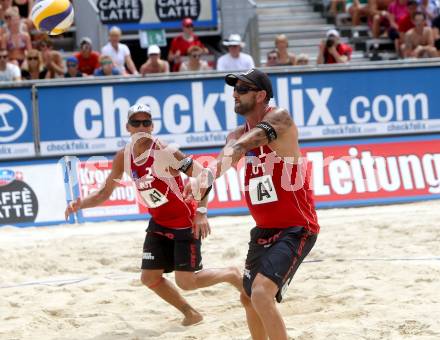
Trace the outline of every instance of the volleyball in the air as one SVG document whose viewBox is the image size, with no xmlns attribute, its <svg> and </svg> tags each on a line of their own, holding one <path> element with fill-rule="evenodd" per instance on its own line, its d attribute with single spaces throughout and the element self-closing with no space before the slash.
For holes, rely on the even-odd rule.
<svg viewBox="0 0 440 340">
<path fill-rule="evenodd" d="M 72 4 L 69 0 L 38 0 L 33 6 L 31 13 L 31 19 L 38 30 L 46 32 L 52 35 L 57 35 L 64 32 L 72 25 L 74 17 L 74 12 Z"/>
</svg>

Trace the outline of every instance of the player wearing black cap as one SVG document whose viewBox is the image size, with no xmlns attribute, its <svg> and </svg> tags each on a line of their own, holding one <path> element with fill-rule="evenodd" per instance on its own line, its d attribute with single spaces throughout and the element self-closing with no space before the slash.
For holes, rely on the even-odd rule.
<svg viewBox="0 0 440 340">
<path fill-rule="evenodd" d="M 234 87 L 235 112 L 246 118 L 246 123 L 228 135 L 227 143 L 215 162 L 202 172 L 191 189 L 195 198 L 200 199 L 205 196 L 214 179 L 222 175 L 232 166 L 236 165 L 241 158 L 245 155 L 245 196 L 250 212 L 256 223 L 256 227 L 252 229 L 243 278 L 243 289 L 241 300 L 245 308 L 249 328 L 253 339 L 269 339 L 283 340 L 288 338 L 286 328 L 274 300 L 281 302 L 283 295 L 300 264 L 313 247 L 316 240 L 319 228 L 307 171 L 307 165 L 301 157 L 297 128 L 286 110 L 269 106 L 269 101 L 273 94 L 271 81 L 265 73 L 257 69 L 252 69 L 244 73 L 226 75 L 225 80 L 227 84 Z M 188 185 L 185 192 L 190 196 Z"/>
</svg>

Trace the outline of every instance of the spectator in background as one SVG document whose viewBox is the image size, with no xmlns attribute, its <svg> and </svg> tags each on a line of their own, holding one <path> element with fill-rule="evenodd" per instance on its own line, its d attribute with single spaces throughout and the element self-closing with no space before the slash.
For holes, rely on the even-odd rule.
<svg viewBox="0 0 440 340">
<path fill-rule="evenodd" d="M 289 53 L 288 50 L 288 40 L 286 35 L 285 34 L 281 34 L 276 37 L 275 42 L 275 46 L 278 53 L 278 59 L 277 64 L 280 66 L 284 66 L 295 65 L 295 56 L 293 53 Z"/>
<path fill-rule="evenodd" d="M 83 77 L 83 75 L 79 70 L 78 64 L 79 66 L 78 60 L 75 56 L 71 56 L 66 59 L 66 65 L 67 71 L 64 75 L 65 78 L 74 78 Z"/>
<path fill-rule="evenodd" d="M 111 76 L 122 75 L 122 74 L 119 68 L 115 67 L 113 61 L 111 57 L 106 55 L 101 55 L 100 60 L 100 64 L 101 66 L 97 69 L 95 70 L 94 75 L 97 76 Z"/>
<path fill-rule="evenodd" d="M 60 52 L 53 49 L 53 43 L 51 39 L 47 38 L 48 39 L 41 40 L 38 46 L 42 56 L 45 67 L 48 71 L 47 78 L 63 78 L 65 73 L 63 60 L 62 56 Z"/>
<path fill-rule="evenodd" d="M 400 40 L 403 41 L 403 35 L 412 28 L 414 28 L 413 17 L 413 15 L 417 12 L 418 6 L 418 4 L 416 0 L 408 0 L 407 5 L 407 14 L 403 17 L 397 22 L 400 35 Z"/>
<path fill-rule="evenodd" d="M 424 58 L 437 57 L 437 52 L 434 46 L 434 42 L 433 33 L 430 27 L 426 27 L 426 15 L 422 12 L 416 12 L 413 17 L 415 27 L 408 31 L 405 35 L 405 49 L 404 56 L 407 58 Z"/>
<path fill-rule="evenodd" d="M 340 36 L 338 31 L 334 29 L 330 29 L 326 34 L 327 40 L 322 40 L 319 48 L 319 52 L 317 60 L 317 64 L 326 64 L 343 63 L 347 63 L 351 58 L 352 51 L 352 47 L 346 44 L 340 42 Z"/>
<path fill-rule="evenodd" d="M 180 69 L 180 66 L 182 62 L 182 56 L 188 56 L 188 50 L 191 46 L 196 45 L 201 47 L 204 53 L 208 53 L 208 51 L 199 38 L 193 31 L 194 28 L 192 18 L 184 18 L 182 21 L 182 33 L 176 37 L 172 40 L 168 56 L 168 60 L 172 66 L 172 71 L 177 73 Z"/>
<path fill-rule="evenodd" d="M 390 26 L 388 8 L 391 3 L 396 0 L 368 0 L 369 12 L 369 24 L 372 30 L 372 34 L 373 38 L 379 38 L 382 33 L 388 30 Z"/>
<path fill-rule="evenodd" d="M 23 80 L 42 79 L 47 78 L 48 70 L 45 68 L 40 50 L 32 49 L 27 52 L 26 59 L 22 66 L 22 70 L 21 74 Z"/>
<path fill-rule="evenodd" d="M 20 16 L 19 8 L 15 6 L 14 5 L 12 0 L 0 0 L 0 18 L 1 24 L 0 26 L 4 29 L 5 33 L 8 29 L 7 29 L 5 16 L 7 11 L 12 8 L 19 16 L 20 18 L 20 31 L 25 32 L 29 32 L 33 25 L 30 19 L 22 18 Z"/>
<path fill-rule="evenodd" d="M 77 58 L 78 62 L 78 68 L 80 72 L 86 75 L 93 75 L 95 70 L 99 67 L 99 53 L 93 50 L 92 43 L 91 39 L 87 37 L 83 37 L 80 42 L 80 48 L 79 52 L 75 53 L 75 57 Z"/>
<path fill-rule="evenodd" d="M 268 52 L 267 53 L 266 58 L 266 62 L 265 66 L 267 67 L 271 67 L 279 65 L 278 64 L 278 55 L 277 50 L 272 50 Z"/>
<path fill-rule="evenodd" d="M 399 37 L 394 40 L 395 49 L 399 57 L 403 57 L 403 51 L 405 50 L 404 43 L 405 38 L 404 37 L 406 32 L 415 27 L 414 26 L 413 19 L 413 15 L 417 12 L 418 4 L 416 0 L 409 0 L 407 3 L 407 14 L 397 22 L 398 26 Z"/>
<path fill-rule="evenodd" d="M 426 16 L 426 21 L 428 26 L 431 26 L 433 19 L 439 15 L 439 5 L 437 1 L 435 0 L 420 0 L 419 7 L 420 11 L 424 13 Z"/>
<path fill-rule="evenodd" d="M 368 0 L 347 0 L 346 3 L 346 12 L 350 14 L 352 21 L 352 25 L 355 26 L 359 26 L 361 23 L 361 19 L 367 17 L 368 17 L 369 11 Z"/>
<path fill-rule="evenodd" d="M 10 60 L 15 60 L 20 66 L 25 59 L 26 51 L 32 49 L 31 39 L 28 33 L 21 30 L 20 27 L 20 17 L 16 8 L 11 7 L 5 12 L 6 27 L 5 32 L 2 36 L 0 48 L 8 50 Z"/>
<path fill-rule="evenodd" d="M 141 75 L 144 76 L 150 73 L 169 73 L 169 63 L 166 61 L 161 59 L 161 51 L 158 45 L 152 45 L 148 47 L 148 60 L 141 66 L 140 71 Z"/>
<path fill-rule="evenodd" d="M 34 1 L 35 0 L 14 0 L 14 6 L 16 6 L 18 8 L 20 16 L 23 18 L 27 18 L 30 17 L 31 12 Z"/>
<path fill-rule="evenodd" d="M 5 81 L 20 81 L 21 79 L 21 74 L 20 69 L 17 65 L 8 62 L 9 58 L 8 55 L 8 51 L 4 49 L 0 49 L 0 82 Z"/>
<path fill-rule="evenodd" d="M 308 55 L 307 55 L 303 53 L 302 53 L 298 55 L 296 61 L 296 65 L 308 65 L 309 63 L 309 59 Z"/>
<path fill-rule="evenodd" d="M 345 12 L 346 10 L 345 3 L 346 5 L 346 0 L 331 0 L 330 3 L 330 5 L 328 9 L 329 14 L 334 17 L 335 16 L 339 13 L 337 12 Z"/>
<path fill-rule="evenodd" d="M 228 53 L 220 57 L 217 62 L 217 71 L 231 71 L 248 70 L 254 68 L 255 64 L 253 58 L 249 55 L 245 53 L 241 52 L 241 50 L 244 46 L 244 45 L 239 34 L 231 34 L 228 39 L 222 43 L 228 48 Z"/>
<path fill-rule="evenodd" d="M 440 15 L 433 20 L 432 25 L 432 32 L 433 36 L 434 44 L 437 50 L 438 55 L 440 58 Z"/>
<path fill-rule="evenodd" d="M 390 27 L 388 31 L 388 37 L 394 41 L 399 38 L 398 23 L 402 21 L 409 13 L 408 6 L 408 0 L 396 0 L 390 4 L 388 8 Z"/>
<path fill-rule="evenodd" d="M 211 70 L 211 68 L 206 61 L 202 60 L 201 59 L 202 56 L 204 51 L 201 47 L 197 45 L 192 45 L 188 50 L 188 60 L 183 62 L 180 67 L 180 71 L 206 71 Z"/>
<path fill-rule="evenodd" d="M 115 67 L 119 70 L 121 74 L 126 75 L 127 73 L 127 68 L 130 73 L 134 75 L 138 74 L 136 67 L 131 57 L 130 51 L 127 45 L 120 43 L 122 32 L 118 27 L 114 26 L 109 30 L 109 41 L 101 50 L 102 55 L 110 56 L 114 63 L 115 63 Z"/>
</svg>

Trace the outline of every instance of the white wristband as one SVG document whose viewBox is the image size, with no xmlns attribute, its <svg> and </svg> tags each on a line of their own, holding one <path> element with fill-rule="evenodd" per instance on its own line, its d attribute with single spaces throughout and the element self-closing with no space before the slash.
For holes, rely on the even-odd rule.
<svg viewBox="0 0 440 340">
<path fill-rule="evenodd" d="M 198 207 L 196 210 L 196 212 L 198 212 L 202 214 L 207 214 L 207 208 L 205 207 Z"/>
</svg>

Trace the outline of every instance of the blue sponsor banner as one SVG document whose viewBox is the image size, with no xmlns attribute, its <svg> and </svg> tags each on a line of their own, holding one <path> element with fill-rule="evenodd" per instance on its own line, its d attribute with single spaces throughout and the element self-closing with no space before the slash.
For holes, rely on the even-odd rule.
<svg viewBox="0 0 440 340">
<path fill-rule="evenodd" d="M 207 78 L 147 81 L 54 87 L 39 87 L 39 105 L 41 132 L 41 155 L 90 154 L 116 151 L 124 145 L 128 137 L 125 127 L 127 110 L 132 104 L 147 103 L 153 108 L 154 133 L 169 143 L 177 143 L 183 148 L 218 146 L 223 145 L 228 132 L 243 123 L 243 119 L 235 114 L 232 88 L 224 84 L 223 76 L 212 76 Z M 296 73 L 274 73 L 270 74 L 274 89 L 274 97 L 272 104 L 288 109 L 298 126 L 301 140 L 305 140 L 435 132 L 440 131 L 440 98 L 437 94 L 436 80 L 440 78 L 440 68 L 436 67 Z"/>
<path fill-rule="evenodd" d="M 5 88 L 0 90 L 0 159 L 8 159 L 35 156 L 35 151 L 33 133 L 33 120 L 32 113 L 31 88 L 13 88 L 7 89 Z"/>
</svg>

